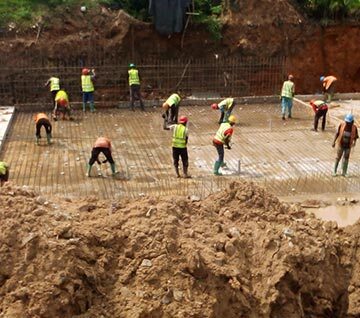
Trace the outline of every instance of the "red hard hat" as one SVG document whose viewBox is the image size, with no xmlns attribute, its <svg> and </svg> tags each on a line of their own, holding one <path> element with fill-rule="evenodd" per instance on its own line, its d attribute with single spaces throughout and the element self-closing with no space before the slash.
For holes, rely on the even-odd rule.
<svg viewBox="0 0 360 318">
<path fill-rule="evenodd" d="M 218 104 L 214 103 L 211 105 L 211 108 L 215 110 L 218 109 Z"/>
<path fill-rule="evenodd" d="M 63 98 L 59 99 L 57 103 L 59 104 L 57 105 L 64 106 L 64 108 L 67 104 L 67 100 Z"/>
<path fill-rule="evenodd" d="M 179 123 L 180 123 L 184 124 L 188 122 L 188 118 L 185 116 L 181 116 L 179 119 Z"/>
<path fill-rule="evenodd" d="M 82 75 L 88 75 L 90 73 L 89 69 L 85 68 L 83 68 L 82 71 Z"/>
</svg>

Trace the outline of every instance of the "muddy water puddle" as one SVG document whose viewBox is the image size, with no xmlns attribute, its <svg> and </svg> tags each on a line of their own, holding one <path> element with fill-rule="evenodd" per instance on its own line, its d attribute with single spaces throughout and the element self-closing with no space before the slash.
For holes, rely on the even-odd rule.
<svg viewBox="0 0 360 318">
<path fill-rule="evenodd" d="M 336 206 L 332 205 L 327 207 L 317 209 L 312 211 L 317 217 L 325 221 L 337 221 L 338 225 L 342 227 L 353 224 L 360 218 L 360 205 L 350 206 Z"/>
</svg>

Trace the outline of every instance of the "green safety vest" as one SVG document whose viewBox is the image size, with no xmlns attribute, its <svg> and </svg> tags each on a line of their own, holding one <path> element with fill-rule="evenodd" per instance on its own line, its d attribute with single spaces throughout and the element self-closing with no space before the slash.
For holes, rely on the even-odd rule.
<svg viewBox="0 0 360 318">
<path fill-rule="evenodd" d="M 59 90 L 60 88 L 60 82 L 59 78 L 55 77 L 51 77 L 50 80 L 50 91 L 52 91 Z"/>
<path fill-rule="evenodd" d="M 82 87 L 82 91 L 85 92 L 93 92 L 94 90 L 94 88 L 92 80 L 90 75 L 82 75 L 81 77 Z"/>
<path fill-rule="evenodd" d="M 227 123 L 222 123 L 219 128 L 214 138 L 215 139 L 223 143 L 224 145 L 225 141 L 225 134 L 224 134 L 226 130 L 227 130 L 232 127 L 231 126 L 230 123 L 226 122 Z"/>
<path fill-rule="evenodd" d="M 293 98 L 293 94 L 294 84 L 292 81 L 285 81 L 283 84 L 281 94 L 282 98 L 283 97 Z"/>
<path fill-rule="evenodd" d="M 0 162 L 0 175 L 5 175 L 7 171 L 7 167 L 8 167 L 6 163 L 4 162 Z"/>
<path fill-rule="evenodd" d="M 138 70 L 134 69 L 130 69 L 128 72 L 129 76 L 129 84 L 130 86 L 135 84 L 140 85 L 140 81 L 138 73 Z"/>
<path fill-rule="evenodd" d="M 61 99 L 66 99 L 64 100 L 68 101 L 68 97 L 67 93 L 63 90 L 59 90 L 56 95 L 55 97 L 55 101 L 57 101 Z"/>
<path fill-rule="evenodd" d="M 181 100 L 180 96 L 177 94 L 173 94 L 166 100 L 166 104 L 168 104 L 171 108 L 171 106 L 179 104 L 179 103 Z"/>
<path fill-rule="evenodd" d="M 181 124 L 177 124 L 174 129 L 173 132 L 172 147 L 177 148 L 186 148 L 186 128 L 185 126 Z"/>
<path fill-rule="evenodd" d="M 227 98 L 225 99 L 218 104 L 219 109 L 222 109 L 226 110 L 230 109 L 231 105 L 232 106 L 234 99 L 232 98 Z"/>
</svg>

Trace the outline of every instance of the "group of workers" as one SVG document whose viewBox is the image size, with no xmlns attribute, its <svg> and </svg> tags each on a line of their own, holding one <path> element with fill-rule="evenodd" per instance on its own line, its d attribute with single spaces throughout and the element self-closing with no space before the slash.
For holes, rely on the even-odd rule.
<svg viewBox="0 0 360 318">
<path fill-rule="evenodd" d="M 189 163 L 187 147 L 189 135 L 187 125 L 189 119 L 185 116 L 179 116 L 179 109 L 181 98 L 178 92 L 170 95 L 162 105 L 164 110 L 163 117 L 163 129 L 172 131 L 172 155 L 176 176 L 180 179 L 179 165 L 180 157 L 182 162 L 184 178 L 190 178 L 188 171 Z M 237 118 L 231 114 L 236 104 L 234 98 L 226 98 L 220 102 L 211 104 L 211 109 L 220 111 L 220 117 L 218 121 L 219 127 L 214 136 L 212 142 L 217 151 L 218 157 L 214 164 L 213 175 L 221 175 L 220 168 L 227 167 L 224 158 L 224 149 L 232 149 L 230 144 Z M 338 128 L 332 146 L 338 144 L 338 148 L 334 168 L 333 175 L 336 176 L 339 163 L 342 157 L 342 175 L 346 177 L 351 147 L 354 147 L 359 136 L 352 114 L 348 114 Z M 317 131 L 320 118 L 322 118 L 321 130 L 325 131 L 326 115 L 328 111 L 328 104 L 332 99 L 334 91 L 334 84 L 337 79 L 333 76 L 321 76 L 320 80 L 323 86 L 324 100 L 311 100 L 310 105 L 315 112 L 313 130 Z M 91 169 L 96 161 L 99 165 L 109 162 L 113 176 L 118 173 L 112 155 L 111 142 L 109 138 L 102 136 L 96 139 L 91 152 L 91 156 L 86 167 L 86 176 L 90 177 Z M 53 119 L 71 119 L 71 110 L 68 95 L 60 86 L 60 80 L 56 77 L 51 77 L 44 86 L 50 86 L 53 103 Z M 81 75 L 82 97 L 82 111 L 86 111 L 87 102 L 91 112 L 95 112 L 94 93 L 95 69 L 84 68 Z M 292 104 L 295 92 L 294 76 L 290 74 L 283 84 L 281 92 L 281 109 L 282 119 L 286 120 L 286 112 L 288 118 L 292 118 Z M 130 108 L 134 111 L 135 100 L 139 101 L 141 110 L 145 110 L 141 95 L 139 74 L 135 64 L 130 63 L 128 73 L 128 77 L 130 93 Z M 47 143 L 51 145 L 52 127 L 49 117 L 44 113 L 37 113 L 34 118 L 36 126 L 36 144 L 38 144 L 41 137 L 41 127 L 45 127 Z M 4 162 L 0 162 L 0 177 L 1 185 L 9 179 L 9 166 Z M 105 156 L 105 160 L 100 162 L 99 157 L 101 153 Z"/>
</svg>

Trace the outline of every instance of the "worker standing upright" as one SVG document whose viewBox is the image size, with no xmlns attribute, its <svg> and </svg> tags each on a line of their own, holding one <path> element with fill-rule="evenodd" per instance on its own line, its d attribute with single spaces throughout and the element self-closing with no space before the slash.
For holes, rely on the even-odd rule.
<svg viewBox="0 0 360 318">
<path fill-rule="evenodd" d="M 317 131 L 319 119 L 322 117 L 322 126 L 321 128 L 323 132 L 325 130 L 326 120 L 326 115 L 328 111 L 328 106 L 326 102 L 321 100 L 311 100 L 310 103 L 315 113 L 314 122 L 314 126 L 312 130 L 315 131 Z"/>
<path fill-rule="evenodd" d="M 82 69 L 81 81 L 82 87 L 82 105 L 84 113 L 86 110 L 86 105 L 88 101 L 89 103 L 91 113 L 95 111 L 94 100 L 94 83 L 93 83 L 95 79 L 95 71 L 94 69 L 90 70 L 86 68 Z"/>
<path fill-rule="evenodd" d="M 135 100 L 139 100 L 141 109 L 143 111 L 145 110 L 143 102 L 141 97 L 140 84 L 140 80 L 139 76 L 138 71 L 136 68 L 135 64 L 131 63 L 132 64 L 129 64 L 128 76 L 130 91 L 130 106 L 132 111 L 135 111 L 134 106 Z"/>
<path fill-rule="evenodd" d="M 165 111 L 165 112 L 162 116 L 164 119 L 164 123 L 163 127 L 165 130 L 169 130 L 171 128 L 167 127 L 172 124 L 176 124 L 178 121 L 178 117 L 179 107 L 181 99 L 179 95 L 179 94 L 174 93 L 164 102 L 162 106 Z"/>
<path fill-rule="evenodd" d="M 331 102 L 334 94 L 335 88 L 335 83 L 337 80 L 338 79 L 334 76 L 330 75 L 331 76 L 321 76 L 320 79 L 321 84 L 322 82 L 322 87 L 324 96 L 324 100 L 329 103 Z"/>
<path fill-rule="evenodd" d="M 117 174 L 115 163 L 112 156 L 112 148 L 110 139 L 106 137 L 98 137 L 92 149 L 91 156 L 91 157 L 87 165 L 86 176 L 89 177 L 90 175 L 91 169 L 93 165 L 96 161 L 99 163 L 98 157 L 102 152 L 106 158 L 106 161 L 110 163 L 112 174 L 113 175 Z"/>
<path fill-rule="evenodd" d="M 56 122 L 59 116 L 63 119 L 71 119 L 71 110 L 69 102 L 68 94 L 63 90 L 59 90 L 55 97 L 55 107 L 53 111 L 53 118 Z"/>
<path fill-rule="evenodd" d="M 285 120 L 286 110 L 288 114 L 288 118 L 292 118 L 292 114 L 293 98 L 295 94 L 295 85 L 293 81 L 293 75 L 289 74 L 287 80 L 283 82 L 281 93 L 281 97 L 282 115 L 282 119 Z"/>
<path fill-rule="evenodd" d="M 46 131 L 47 143 L 51 145 L 51 141 L 52 135 L 51 136 L 52 131 L 52 127 L 50 121 L 48 117 L 45 113 L 39 113 L 34 116 L 34 120 L 36 125 L 36 144 L 39 145 L 39 141 L 41 137 L 41 128 L 43 125 Z"/>
<path fill-rule="evenodd" d="M 183 170 L 184 178 L 190 178 L 190 175 L 188 173 L 188 165 L 189 167 L 188 158 L 187 146 L 188 140 L 188 131 L 187 127 L 188 119 L 186 116 L 181 116 L 179 119 L 179 124 L 171 125 L 170 128 L 172 131 L 172 148 L 173 162 L 175 169 L 176 174 L 178 178 L 180 178 L 179 167 L 179 158 L 181 157 L 182 162 L 183 166 Z"/>
<path fill-rule="evenodd" d="M 234 115 L 230 115 L 227 122 L 220 124 L 220 126 L 216 134 L 213 139 L 213 145 L 214 145 L 216 149 L 218 154 L 218 158 L 215 162 L 214 167 L 214 171 L 213 171 L 215 175 L 223 175 L 221 174 L 223 173 L 219 172 L 220 167 L 222 167 L 226 165 L 224 161 L 224 144 L 230 151 L 231 147 L 230 144 L 231 138 L 233 134 L 234 129 L 233 126 L 234 126 L 236 122 L 236 118 Z"/>
<path fill-rule="evenodd" d="M 45 84 L 45 87 L 49 86 L 51 95 L 52 95 L 52 99 L 54 107 L 55 107 L 55 97 L 57 93 L 60 89 L 60 81 L 58 77 L 52 76 L 54 77 L 50 77 Z"/>
<path fill-rule="evenodd" d="M 6 162 L 2 161 L 0 161 L 0 186 L 3 186 L 4 183 L 8 181 L 9 177 L 9 166 Z"/>
<path fill-rule="evenodd" d="M 233 110 L 236 104 L 234 98 L 227 98 L 217 104 L 217 103 L 212 104 L 211 107 L 213 110 L 219 109 L 221 113 L 220 118 L 218 122 L 220 124 L 227 121 Z"/>
</svg>

